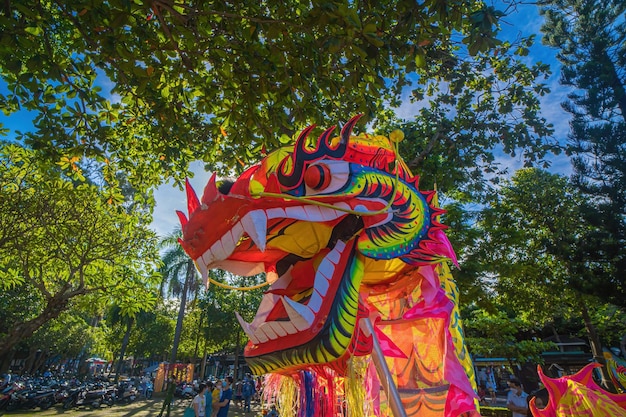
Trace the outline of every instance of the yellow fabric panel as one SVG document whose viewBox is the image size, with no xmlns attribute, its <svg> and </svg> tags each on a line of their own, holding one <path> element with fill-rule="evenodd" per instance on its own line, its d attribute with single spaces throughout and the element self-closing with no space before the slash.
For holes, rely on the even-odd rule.
<svg viewBox="0 0 626 417">
<path fill-rule="evenodd" d="M 305 258 L 312 258 L 326 247 L 332 232 L 332 228 L 321 223 L 302 222 L 298 222 L 289 226 L 287 233 L 271 237 L 268 241 L 268 247 L 278 248 L 292 254 L 298 255 Z"/>
</svg>

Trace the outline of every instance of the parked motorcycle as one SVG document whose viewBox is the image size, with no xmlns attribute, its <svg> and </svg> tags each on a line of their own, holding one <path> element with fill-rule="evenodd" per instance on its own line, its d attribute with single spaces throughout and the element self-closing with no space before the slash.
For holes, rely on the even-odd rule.
<svg viewBox="0 0 626 417">
<path fill-rule="evenodd" d="M 127 382 L 120 382 L 118 385 L 116 402 L 120 403 L 127 404 L 134 401 L 138 397 L 138 392 L 136 388 L 131 384 Z"/>
<path fill-rule="evenodd" d="M 147 399 L 151 399 L 153 395 L 154 389 L 154 385 L 151 381 L 147 381 L 146 383 L 145 396 Z"/>
<path fill-rule="evenodd" d="M 186 399 L 190 399 L 193 398 L 196 394 L 195 389 L 194 391 L 193 385 L 185 383 L 181 383 L 183 384 L 178 385 L 175 391 L 174 396 L 178 398 Z"/>
<path fill-rule="evenodd" d="M 10 402 L 11 402 L 13 392 L 17 389 L 16 388 L 14 384 L 9 384 L 4 387 L 0 393 L 0 411 L 5 410 Z"/>
<path fill-rule="evenodd" d="M 49 408 L 56 403 L 56 390 L 46 389 L 24 388 L 20 390 L 16 390 L 11 393 L 5 408 L 7 411 L 11 411 L 19 409 L 34 409 L 39 407 L 40 409 L 45 410 Z"/>
<path fill-rule="evenodd" d="M 67 410 L 74 407 L 87 406 L 94 408 L 99 408 L 101 404 L 107 403 L 107 389 L 102 386 L 87 386 L 75 389 L 69 391 L 68 396 L 63 403 L 63 408 Z"/>
</svg>

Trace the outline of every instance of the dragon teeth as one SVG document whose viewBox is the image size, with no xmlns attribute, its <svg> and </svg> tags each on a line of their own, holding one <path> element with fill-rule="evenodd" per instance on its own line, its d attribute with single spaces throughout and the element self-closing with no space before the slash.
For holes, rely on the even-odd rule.
<svg viewBox="0 0 626 417">
<path fill-rule="evenodd" d="M 257 334 L 259 331 L 263 331 L 267 337 L 271 340 L 276 340 L 279 336 L 274 330 L 272 325 L 270 324 L 272 323 L 263 323 L 257 330 Z"/>
<path fill-rule="evenodd" d="M 328 292 L 330 280 L 346 246 L 344 242 L 338 241 L 333 249 L 320 264 L 316 273 L 313 291 L 306 305 L 297 302 L 288 297 L 277 295 L 273 293 L 266 293 L 262 300 L 255 318 L 251 324 L 242 324 L 253 343 L 261 343 L 305 330 L 310 328 L 315 318 L 315 314 L 320 311 L 325 297 Z M 268 314 L 279 300 L 282 302 L 289 317 L 289 321 L 266 321 Z M 272 289 L 282 289 L 287 288 L 292 277 L 289 270 L 272 285 Z"/>
<path fill-rule="evenodd" d="M 306 212 L 302 206 L 295 206 L 293 207 L 286 207 L 285 210 L 285 217 L 295 219 L 309 220 L 308 219 L 306 215 Z"/>
<path fill-rule="evenodd" d="M 280 296 L 272 293 L 266 293 L 263 297 L 257 311 L 256 315 L 251 324 L 253 328 L 257 328 L 266 321 L 266 317 L 271 311 L 274 306 L 279 300 Z"/>
<path fill-rule="evenodd" d="M 298 330 L 302 331 L 308 329 L 312 324 L 314 320 L 315 316 L 312 310 L 308 307 L 304 305 L 294 301 L 287 297 L 282 297 L 281 299 L 291 322 Z"/>
<path fill-rule="evenodd" d="M 259 339 L 257 338 L 255 334 L 255 330 L 251 324 L 246 322 L 241 316 L 238 312 L 235 312 L 236 317 L 242 328 L 246 334 L 252 342 L 252 343 L 257 344 L 259 343 Z"/>
<path fill-rule="evenodd" d="M 257 342 L 253 342 L 254 344 L 263 343 L 268 342 L 266 341 L 270 340 L 269 336 L 265 333 L 262 327 L 260 327 L 255 331 L 254 336 L 256 338 Z"/>
<path fill-rule="evenodd" d="M 261 210 L 256 210 L 248 213 L 241 220 L 241 224 L 244 230 L 250 237 L 258 248 L 263 252 L 266 246 L 267 220 L 266 214 Z"/>
<path fill-rule="evenodd" d="M 285 218 L 286 214 L 284 209 L 279 207 L 275 207 L 277 208 L 271 208 L 266 211 L 266 212 L 268 219 L 281 218 Z"/>
<path fill-rule="evenodd" d="M 285 328 L 284 329 L 281 322 L 274 321 L 272 322 L 267 322 L 266 325 L 272 329 L 275 334 L 279 337 L 283 337 L 287 335 L 288 333 Z M 295 326 L 294 329 L 295 331 Z"/>
<path fill-rule="evenodd" d="M 209 284 L 208 277 L 208 269 L 202 258 L 199 258 L 195 263 L 196 267 L 200 273 L 201 277 L 206 288 Z"/>
<path fill-rule="evenodd" d="M 307 304 L 307 307 L 315 313 L 317 313 L 320 311 L 322 303 L 323 303 L 323 296 L 316 290 L 318 289 L 314 289 L 310 298 Z"/>
</svg>

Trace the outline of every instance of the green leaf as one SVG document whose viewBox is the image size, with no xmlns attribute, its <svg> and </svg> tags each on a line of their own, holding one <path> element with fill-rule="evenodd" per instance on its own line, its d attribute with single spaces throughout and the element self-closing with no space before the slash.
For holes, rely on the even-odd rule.
<svg viewBox="0 0 626 417">
<path fill-rule="evenodd" d="M 28 27 L 24 28 L 24 31 L 34 36 L 40 36 L 43 32 L 43 31 L 40 26 L 36 26 L 34 27 Z"/>
</svg>

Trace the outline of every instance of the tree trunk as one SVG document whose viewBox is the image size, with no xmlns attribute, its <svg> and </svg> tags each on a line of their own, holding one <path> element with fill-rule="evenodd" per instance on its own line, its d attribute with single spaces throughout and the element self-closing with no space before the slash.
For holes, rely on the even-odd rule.
<svg viewBox="0 0 626 417">
<path fill-rule="evenodd" d="M 198 353 L 199 341 L 202 328 L 202 324 L 204 319 L 204 309 L 202 309 L 201 312 L 198 325 L 196 336 L 193 359 L 194 367 L 194 373 L 197 373 L 198 370 L 195 369 L 195 364 L 197 364 L 198 358 Z"/>
<path fill-rule="evenodd" d="M 240 342 L 241 338 L 239 328 L 240 330 L 240 326 L 237 326 L 236 341 L 235 353 L 234 364 L 234 375 L 235 381 L 240 378 L 239 377 L 239 366 L 240 346 Z"/>
<path fill-rule="evenodd" d="M 565 349 L 562 343 L 561 342 L 560 336 L 557 331 L 554 325 L 554 323 L 553 321 L 550 325 L 550 327 L 555 338 L 556 343 L 560 344 L 559 345 L 559 348 L 561 352 L 564 352 Z"/>
<path fill-rule="evenodd" d="M 42 368 L 45 363 L 49 357 L 50 356 L 48 352 L 46 351 L 41 351 L 39 355 L 37 356 L 35 361 L 32 367 L 31 374 L 36 374 L 41 371 L 43 372 L 44 371 Z"/>
<path fill-rule="evenodd" d="M 206 371 L 207 351 L 207 347 L 205 342 L 204 346 L 204 350 L 203 357 L 201 365 L 200 376 L 201 379 L 205 379 Z"/>
<path fill-rule="evenodd" d="M 110 377 L 110 373 L 115 369 L 117 370 L 117 362 L 116 362 L 118 359 L 117 352 L 115 351 L 114 350 L 113 355 L 114 355 L 111 364 L 111 369 L 110 367 L 108 376 Z M 117 378 L 117 376 L 114 377 Z"/>
<path fill-rule="evenodd" d="M 9 352 L 3 355 L 0 355 L 0 374 L 3 374 L 8 373 L 11 363 L 15 354 L 15 350 L 11 349 Z"/>
<path fill-rule="evenodd" d="M 579 296 L 578 301 L 582 316 L 591 346 L 593 356 L 594 360 L 602 366 L 600 369 L 601 380 L 601 384 L 604 388 L 613 392 L 614 390 L 610 382 L 610 376 L 607 369 L 605 359 L 603 355 L 602 347 L 599 336 L 592 321 L 585 303 L 583 297 Z"/>
<path fill-rule="evenodd" d="M 191 280 L 195 278 L 195 267 L 191 259 L 188 261 L 186 275 L 183 288 L 176 326 L 172 350 L 170 360 L 171 365 L 176 363 L 178 346 L 179 346 L 180 338 L 182 332 L 182 328 L 186 306 L 187 296 L 189 289 Z"/>
<path fill-rule="evenodd" d="M 49 299 L 41 314 L 34 318 L 28 321 L 15 323 L 4 337 L 0 339 L 0 357 L 4 357 L 20 342 L 28 338 L 43 325 L 53 319 L 57 318 L 61 312 L 65 310 L 70 299 L 75 296 L 80 295 L 85 293 L 85 291 L 75 291 L 70 293 L 58 293 Z"/>
<path fill-rule="evenodd" d="M 123 363 L 126 350 L 129 340 L 134 320 L 133 318 L 127 318 L 126 332 L 125 332 L 121 347 L 120 352 L 119 360 L 116 369 L 114 382 L 117 383 L 119 378 L 119 375 L 121 371 L 121 367 Z"/>
</svg>

